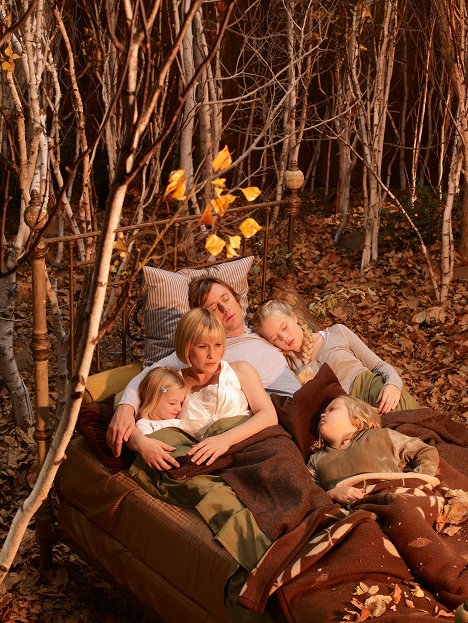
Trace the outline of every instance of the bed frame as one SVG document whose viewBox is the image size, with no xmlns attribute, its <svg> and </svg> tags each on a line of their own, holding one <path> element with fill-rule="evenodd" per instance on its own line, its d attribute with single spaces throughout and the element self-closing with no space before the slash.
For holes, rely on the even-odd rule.
<svg viewBox="0 0 468 623">
<path fill-rule="evenodd" d="M 188 616 L 191 621 L 226 621 L 223 602 L 223 589 L 226 578 L 233 572 L 233 560 L 212 538 L 210 531 L 195 512 L 171 507 L 136 489 L 126 474 L 109 475 L 107 470 L 91 452 L 78 434 L 67 448 L 67 459 L 59 472 L 57 489 L 59 498 L 57 526 L 50 498 L 45 500 L 35 517 L 36 534 L 40 552 L 41 570 L 45 571 L 53 565 L 52 546 L 58 540 L 66 542 L 83 558 L 100 570 L 129 597 L 149 612 L 153 620 L 176 621 Z M 146 260 L 151 265 L 175 271 L 185 266 L 200 268 L 214 263 L 203 247 L 205 238 L 209 233 L 233 234 L 243 219 L 251 215 L 263 225 L 262 232 L 248 241 L 244 239 L 241 255 L 253 254 L 259 256 L 262 276 L 261 300 L 265 299 L 268 262 L 270 221 L 273 209 L 278 211 L 281 219 L 286 212 L 289 252 L 293 249 L 295 220 L 300 210 L 297 179 L 287 179 L 289 190 L 289 197 L 280 201 L 233 207 L 212 228 L 200 227 L 198 216 L 184 216 L 176 219 L 166 218 L 120 228 L 116 235 L 126 237 L 129 264 L 136 263 L 146 252 Z M 40 471 L 49 448 L 53 432 L 49 392 L 49 364 L 51 345 L 47 323 L 46 269 L 50 278 L 55 269 L 47 260 L 60 245 L 67 251 L 69 262 L 67 303 L 70 311 L 69 336 L 75 336 L 77 323 L 78 273 L 91 269 L 93 253 L 100 231 L 94 231 L 86 234 L 38 238 L 46 216 L 37 196 L 33 193 L 25 218 L 38 240 L 32 255 L 33 307 L 33 332 L 32 347 L 35 375 L 37 466 Z M 151 568 L 145 557 L 158 555 L 157 551 L 133 553 L 127 540 L 122 548 L 114 535 L 105 530 L 105 521 L 119 521 L 131 531 L 132 520 L 130 509 L 101 509 L 104 519 L 90 517 L 90 508 L 69 502 L 74 486 L 93 491 L 97 477 L 115 492 L 116 498 L 134 496 L 134 503 L 142 517 L 149 516 L 157 506 L 158 529 L 170 541 L 178 532 L 181 550 L 188 548 L 197 534 L 200 561 L 198 579 L 192 566 L 184 570 L 173 568 L 165 576 Z M 114 343 L 118 334 L 121 342 L 120 364 L 127 365 L 130 340 L 141 340 L 140 303 L 141 277 L 131 272 L 126 278 L 119 275 L 109 284 L 109 294 L 117 300 L 112 339 Z M 99 372 L 103 366 L 102 344 L 97 344 L 94 371 Z M 85 542 L 86 525 L 92 521 L 95 532 L 89 542 Z M 75 356 L 74 342 L 69 340 L 69 370 Z M 68 467 L 74 462 L 81 465 L 78 480 Z M 86 250 L 87 259 L 78 261 L 77 245 Z M 172 565 L 168 548 L 162 554 L 164 565 Z M 203 574 L 211 579 L 213 586 L 204 585 Z M 293 162 L 290 169 L 302 175 Z M 175 532 L 166 528 L 175 525 Z"/>
</svg>

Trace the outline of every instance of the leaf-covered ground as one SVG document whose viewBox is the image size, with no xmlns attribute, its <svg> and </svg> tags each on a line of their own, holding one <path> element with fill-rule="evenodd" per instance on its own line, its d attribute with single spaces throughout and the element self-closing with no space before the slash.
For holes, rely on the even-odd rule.
<svg viewBox="0 0 468 623">
<path fill-rule="evenodd" d="M 360 272 L 359 233 L 350 231 L 341 247 L 336 248 L 333 239 L 337 224 L 336 216 L 326 217 L 310 204 L 305 204 L 296 225 L 297 242 L 294 257 L 296 268 L 296 286 L 310 303 L 322 327 L 339 322 L 347 325 L 367 341 L 368 345 L 398 369 L 410 390 L 423 405 L 431 406 L 461 421 L 468 422 L 468 281 L 460 279 L 453 282 L 449 304 L 437 306 L 427 275 L 427 270 L 417 242 L 398 220 L 382 235 L 380 259 L 364 272 Z M 7 580 L 0 587 L 0 622 L 104 623 L 143 622 L 145 618 L 95 572 L 64 545 L 57 545 L 53 553 L 57 567 L 49 578 L 42 578 L 38 571 L 38 552 L 31 524 Z M 34 448 L 33 431 L 13 427 L 7 390 L 0 384 L 2 406 L 0 417 L 0 482 L 2 501 L 0 512 L 0 537 L 3 542 L 17 508 L 29 492 L 34 470 Z M 32 360 L 29 354 L 30 322 L 18 326 L 17 350 L 26 383 L 32 389 Z M 435 245 L 429 250 L 435 257 L 439 250 Z M 274 262 L 282 263 L 280 252 Z M 279 239 L 286 240 L 285 229 Z M 24 302 L 26 317 L 27 295 Z"/>
</svg>

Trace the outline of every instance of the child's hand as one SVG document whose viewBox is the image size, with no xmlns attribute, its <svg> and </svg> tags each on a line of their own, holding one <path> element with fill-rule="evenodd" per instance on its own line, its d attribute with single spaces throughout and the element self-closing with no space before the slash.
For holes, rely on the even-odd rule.
<svg viewBox="0 0 468 623">
<path fill-rule="evenodd" d="M 377 398 L 378 408 L 379 413 L 387 413 L 391 411 L 397 407 L 400 400 L 401 394 L 401 390 L 394 385 L 390 384 L 385 384 L 382 388 Z"/>
<path fill-rule="evenodd" d="M 208 465 L 212 464 L 218 457 L 222 455 L 230 448 L 230 443 L 223 433 L 215 436 L 207 438 L 192 447 L 188 453 L 192 458 L 192 462 L 198 465 L 205 463 Z"/>
<path fill-rule="evenodd" d="M 358 500 L 362 499 L 365 495 L 363 490 L 350 486 L 343 487 L 336 487 L 328 491 L 327 492 L 333 501 L 342 504 L 349 504 Z"/>
</svg>

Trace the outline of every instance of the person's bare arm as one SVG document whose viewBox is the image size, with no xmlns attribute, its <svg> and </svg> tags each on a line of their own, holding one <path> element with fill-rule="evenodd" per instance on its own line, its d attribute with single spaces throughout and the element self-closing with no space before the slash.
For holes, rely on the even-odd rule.
<svg viewBox="0 0 468 623">
<path fill-rule="evenodd" d="M 238 377 L 252 412 L 252 416 L 248 420 L 237 426 L 216 436 L 206 438 L 193 447 L 188 454 L 192 456 L 192 461 L 197 464 L 205 463 L 209 466 L 217 458 L 226 452 L 231 446 L 244 440 L 262 430 L 278 423 L 277 415 L 272 402 L 262 385 L 258 374 L 252 366 L 245 362 L 235 362 L 230 364 Z"/>
<path fill-rule="evenodd" d="M 133 406 L 128 404 L 119 404 L 109 424 L 106 434 L 106 441 L 111 451 L 116 457 L 120 456 L 122 449 L 122 444 L 127 442 L 135 428 L 135 410 Z"/>
</svg>

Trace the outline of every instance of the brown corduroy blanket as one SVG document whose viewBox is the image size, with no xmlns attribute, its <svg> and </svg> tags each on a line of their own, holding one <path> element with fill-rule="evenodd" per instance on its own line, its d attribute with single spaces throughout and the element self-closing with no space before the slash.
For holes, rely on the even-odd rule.
<svg viewBox="0 0 468 623">
<path fill-rule="evenodd" d="M 421 623 L 449 616 L 449 611 L 463 601 L 468 593 L 467 553 L 466 498 L 462 493 L 468 489 L 468 480 L 465 475 L 468 464 L 468 431 L 464 426 L 428 409 L 385 415 L 384 424 L 401 432 L 419 437 L 438 448 L 441 458 L 440 478 L 443 484 L 431 487 L 409 477 L 382 483 L 367 483 L 369 495 L 347 510 L 331 503 L 320 489 L 308 489 L 301 497 L 303 505 L 288 524 L 290 530 L 285 534 L 280 515 L 292 502 L 287 497 L 282 505 L 281 499 L 290 483 L 298 482 L 300 487 L 305 480 L 296 479 L 295 468 L 288 465 L 288 450 L 275 448 L 269 440 L 271 429 L 232 448 L 229 454 L 211 467 L 228 482 L 257 518 L 261 516 L 266 491 L 270 497 L 267 514 L 275 514 L 270 532 L 282 534 L 272 545 L 249 576 L 239 598 L 241 606 L 262 613 L 269 599 L 274 594 L 280 604 L 284 618 L 292 623 L 323 623 L 347 620 L 359 622 L 375 616 L 383 623 L 396 623 L 408 616 Z M 185 466 L 173 473 L 185 477 L 210 468 Z M 262 452 L 271 455 L 263 470 L 254 456 L 263 443 Z M 284 455 L 277 463 L 274 457 L 277 451 Z"/>
</svg>

